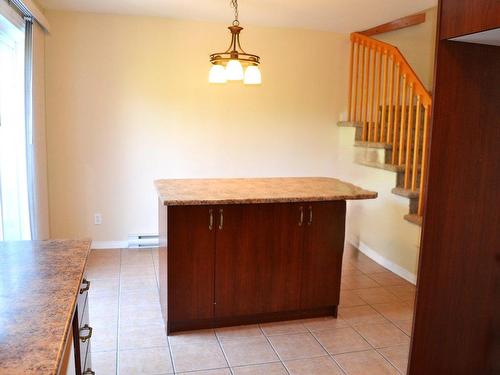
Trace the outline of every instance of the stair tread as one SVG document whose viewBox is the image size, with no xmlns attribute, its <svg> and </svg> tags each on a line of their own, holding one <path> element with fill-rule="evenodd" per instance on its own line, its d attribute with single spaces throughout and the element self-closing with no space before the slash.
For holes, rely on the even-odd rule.
<svg viewBox="0 0 500 375">
<path fill-rule="evenodd" d="M 418 198 L 419 196 L 419 191 L 414 191 L 409 189 L 405 189 L 401 187 L 396 187 L 392 189 L 392 193 L 397 195 L 412 199 L 413 198 Z"/>
<path fill-rule="evenodd" d="M 404 216 L 404 219 L 411 223 L 415 224 L 419 226 L 422 226 L 422 217 L 421 217 L 416 214 L 409 214 Z"/>
<path fill-rule="evenodd" d="M 357 147 L 367 147 L 371 148 L 388 149 L 392 149 L 392 145 L 387 143 L 377 142 L 357 141 L 356 140 L 354 146 Z"/>
<path fill-rule="evenodd" d="M 396 172 L 402 172 L 405 170 L 405 166 L 400 166 L 391 164 L 381 163 L 363 160 L 357 160 L 356 163 L 365 166 L 372 167 L 389 171 Z"/>
<path fill-rule="evenodd" d="M 338 121 L 337 124 L 337 126 L 342 127 L 356 127 L 361 128 L 363 127 L 363 123 L 362 122 L 350 121 Z"/>
</svg>

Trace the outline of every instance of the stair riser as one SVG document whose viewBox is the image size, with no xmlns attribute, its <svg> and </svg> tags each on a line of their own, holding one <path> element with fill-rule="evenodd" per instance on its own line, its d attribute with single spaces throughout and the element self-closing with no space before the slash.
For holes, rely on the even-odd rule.
<svg viewBox="0 0 500 375">
<path fill-rule="evenodd" d="M 396 186 L 402 188 L 404 188 L 404 177 L 405 173 L 403 172 L 398 172 L 397 175 L 396 182 Z M 420 171 L 417 175 L 416 183 L 418 188 L 420 185 Z M 411 175 L 411 171 L 410 169 L 410 173 Z M 410 182 L 411 184 L 411 181 Z"/>
<path fill-rule="evenodd" d="M 362 140 L 363 129 L 360 127 L 356 127 L 355 136 L 355 140 L 358 141 L 362 141 L 363 139 Z"/>
<path fill-rule="evenodd" d="M 409 213 L 412 214 L 417 214 L 418 210 L 418 198 L 410 198 L 409 201 Z"/>
<path fill-rule="evenodd" d="M 365 161 L 382 164 L 386 163 L 386 150 L 383 149 L 371 148 L 356 147 L 354 157 L 357 162 L 361 161 Z"/>
</svg>

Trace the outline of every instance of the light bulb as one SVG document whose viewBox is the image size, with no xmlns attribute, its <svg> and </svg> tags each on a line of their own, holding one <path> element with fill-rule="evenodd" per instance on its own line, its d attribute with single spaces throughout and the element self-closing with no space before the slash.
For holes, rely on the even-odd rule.
<svg viewBox="0 0 500 375">
<path fill-rule="evenodd" d="M 225 69 L 222 65 L 214 64 L 211 68 L 209 74 L 209 82 L 212 83 L 225 83 L 227 82 Z"/>
<path fill-rule="evenodd" d="M 262 83 L 261 74 L 259 67 L 255 65 L 250 65 L 245 69 L 244 83 L 248 85 L 258 85 Z"/>
<path fill-rule="evenodd" d="M 234 59 L 229 61 L 226 67 L 226 74 L 227 80 L 243 80 L 244 76 L 244 72 L 241 64 L 238 60 L 234 60 Z"/>
</svg>

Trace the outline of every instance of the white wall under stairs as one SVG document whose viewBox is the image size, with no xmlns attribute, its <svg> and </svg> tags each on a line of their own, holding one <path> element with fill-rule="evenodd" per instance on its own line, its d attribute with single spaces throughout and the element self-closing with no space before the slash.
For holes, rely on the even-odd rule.
<svg viewBox="0 0 500 375">
<path fill-rule="evenodd" d="M 348 205 L 346 239 L 375 260 L 411 282 L 415 282 L 417 268 L 420 237 L 420 227 L 403 219 L 404 215 L 408 213 L 408 199 L 396 195 L 390 192 L 396 184 L 396 172 L 389 171 L 361 165 L 354 161 L 366 156 L 364 148 L 354 147 L 355 128 L 336 126 L 336 156 L 335 175 L 342 179 L 371 190 L 377 191 L 379 195 L 376 200 L 350 201 Z"/>
</svg>

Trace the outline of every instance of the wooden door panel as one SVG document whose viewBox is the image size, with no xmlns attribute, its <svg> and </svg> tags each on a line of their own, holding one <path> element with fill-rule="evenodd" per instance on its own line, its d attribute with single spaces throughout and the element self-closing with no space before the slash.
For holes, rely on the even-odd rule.
<svg viewBox="0 0 500 375">
<path fill-rule="evenodd" d="M 447 39 L 463 35 L 481 32 L 486 30 L 498 28 L 500 24 L 500 1 L 496 0 L 445 0 L 441 2 L 441 17 L 437 17 L 440 19 L 440 39 Z"/>
<path fill-rule="evenodd" d="M 299 204 L 290 204 L 275 204 L 273 208 L 273 213 L 272 252 L 270 253 L 271 273 L 271 279 L 266 303 L 269 312 L 298 310 L 300 306 L 300 284 L 302 264 L 302 259 L 301 259 L 304 233 L 302 226 L 299 226 L 300 217 Z"/>
<path fill-rule="evenodd" d="M 289 204 L 251 204 L 247 205 L 229 205 L 218 208 L 223 210 L 223 227 L 217 229 L 216 240 L 216 275 L 215 288 L 216 299 L 215 314 L 216 318 L 244 316 L 297 309 L 299 305 L 300 267 L 300 247 L 301 237 L 297 222 L 298 217 L 296 208 Z"/>
<path fill-rule="evenodd" d="M 303 252 L 303 263 L 301 297 L 301 308 L 308 309 L 331 306 L 337 306 L 339 302 L 340 282 L 345 230 L 345 217 L 346 205 L 345 201 L 335 201 L 333 202 L 320 202 L 308 204 L 304 204 L 305 212 L 305 234 Z"/>
<path fill-rule="evenodd" d="M 408 373 L 413 375 L 436 374 L 500 374 L 500 215 L 500 153 L 499 149 L 500 131 L 500 68 L 500 47 L 458 42 L 439 41 L 437 51 L 434 108 L 428 174 L 426 206 L 423 223 L 412 346 Z M 475 13 L 480 12 L 488 1 L 477 0 Z M 449 7 L 461 3 L 447 1 Z M 440 19 L 449 18 L 444 11 Z M 446 23 L 458 22 L 451 18 Z"/>
<path fill-rule="evenodd" d="M 214 263 L 215 241 L 215 226 L 210 230 L 210 211 L 214 208 L 206 206 L 174 206 L 168 208 L 168 282 L 169 286 L 168 302 L 169 318 L 175 322 L 202 321 L 209 321 L 213 320 L 214 296 Z"/>
</svg>

